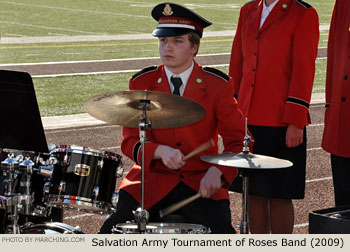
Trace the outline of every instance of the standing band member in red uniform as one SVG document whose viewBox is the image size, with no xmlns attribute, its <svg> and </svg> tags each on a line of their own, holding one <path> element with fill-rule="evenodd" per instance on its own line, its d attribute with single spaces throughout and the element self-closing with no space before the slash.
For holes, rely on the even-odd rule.
<svg viewBox="0 0 350 252">
<path fill-rule="evenodd" d="M 229 69 L 229 74 L 233 79 L 238 105 L 242 112 L 248 119 L 248 127 L 255 140 L 253 152 L 259 154 L 290 160 L 294 165 L 289 168 L 258 171 L 251 172 L 249 176 L 249 220 L 251 233 L 292 233 L 294 222 L 294 209 L 292 199 L 304 199 L 305 186 L 306 154 L 306 133 L 305 126 L 310 123 L 309 106 L 313 84 L 319 34 L 319 27 L 318 16 L 315 10 L 305 2 L 297 0 L 255 0 L 247 3 L 241 9 L 236 33 L 233 43 Z M 241 192 L 241 182 L 238 177 L 231 186 L 231 190 Z"/>
<path fill-rule="evenodd" d="M 327 58 L 326 93 L 326 105 L 323 140 L 322 145 L 323 149 L 331 154 L 331 161 L 333 180 L 335 199 L 335 203 L 336 207 L 345 205 L 350 206 L 350 136 L 349 132 L 350 130 L 350 0 L 336 0 L 333 11 L 330 28 L 328 45 Z"/>
<path fill-rule="evenodd" d="M 227 185 L 231 184 L 237 173 L 236 168 L 211 165 L 202 161 L 199 154 L 183 163 L 182 157 L 206 141 L 211 138 L 218 140 L 218 134 L 222 135 L 225 152 L 238 153 L 242 151 L 245 132 L 245 120 L 238 108 L 237 101 L 233 98 L 234 90 L 232 80 L 229 76 L 215 69 L 201 66 L 193 59 L 197 53 L 204 28 L 212 24 L 190 10 L 177 4 L 167 2 L 156 5 L 152 11 L 152 17 L 159 22 L 157 28 L 152 35 L 158 37 L 160 58 L 163 64 L 158 66 L 149 67 L 134 75 L 130 80 L 129 86 L 131 90 L 146 90 L 177 94 L 193 100 L 202 105 L 206 111 L 204 118 L 198 122 L 187 126 L 164 129 L 153 129 L 147 132 L 147 137 L 149 141 L 145 143 L 145 187 L 144 206 L 150 214 L 149 222 L 163 221 L 159 218 L 159 210 L 189 197 L 199 192 L 202 197 L 178 210 L 177 214 L 183 215 L 189 223 L 205 225 L 214 233 L 236 233 L 231 224 L 228 189 L 220 186 L 223 182 Z M 139 129 L 124 127 L 121 147 L 124 154 L 136 163 L 123 180 L 120 187 L 117 211 L 108 218 L 101 228 L 100 233 L 110 233 L 114 225 L 135 219 L 132 212 L 137 209 L 140 203 L 140 193 L 141 163 Z M 205 151 L 200 155 L 217 154 L 218 149 L 217 145 Z M 181 83 L 180 88 L 176 89 L 173 78 L 180 78 Z"/>
</svg>

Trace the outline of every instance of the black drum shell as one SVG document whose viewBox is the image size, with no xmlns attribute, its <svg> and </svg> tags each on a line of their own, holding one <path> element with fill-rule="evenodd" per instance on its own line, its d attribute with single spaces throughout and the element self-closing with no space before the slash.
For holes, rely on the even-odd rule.
<svg viewBox="0 0 350 252">
<path fill-rule="evenodd" d="M 83 211 L 93 212 L 102 210 L 107 207 L 109 209 L 112 205 L 111 199 L 115 193 L 115 188 L 119 170 L 122 165 L 122 158 L 120 155 L 110 152 L 91 149 L 89 147 L 62 145 L 50 154 L 58 161 L 54 166 L 51 182 L 52 186 L 49 193 L 48 204 L 58 207 L 76 209 Z"/>
</svg>

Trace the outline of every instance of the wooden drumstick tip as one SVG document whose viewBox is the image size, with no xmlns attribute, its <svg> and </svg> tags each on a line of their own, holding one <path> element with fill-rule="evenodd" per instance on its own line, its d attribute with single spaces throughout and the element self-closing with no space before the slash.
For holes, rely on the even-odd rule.
<svg viewBox="0 0 350 252">
<path fill-rule="evenodd" d="M 210 139 L 201 145 L 196 148 L 188 154 L 181 160 L 184 161 L 185 161 L 202 152 L 211 147 L 213 147 L 215 146 L 215 142 L 213 138 Z"/>
<path fill-rule="evenodd" d="M 172 205 L 164 209 L 159 211 L 159 214 L 161 218 L 162 218 L 167 215 L 174 212 L 175 211 L 190 203 L 195 200 L 201 197 L 201 195 L 198 191 L 198 193 L 190 197 Z"/>
</svg>

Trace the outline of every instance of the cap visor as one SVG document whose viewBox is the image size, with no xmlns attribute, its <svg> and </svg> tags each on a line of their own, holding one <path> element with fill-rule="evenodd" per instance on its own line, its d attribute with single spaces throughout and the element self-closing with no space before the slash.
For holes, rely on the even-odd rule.
<svg viewBox="0 0 350 252">
<path fill-rule="evenodd" d="M 193 31 L 195 31 L 194 30 L 182 28 L 158 28 L 153 31 L 152 35 L 156 37 L 168 37 L 181 36 L 189 33 Z"/>
</svg>

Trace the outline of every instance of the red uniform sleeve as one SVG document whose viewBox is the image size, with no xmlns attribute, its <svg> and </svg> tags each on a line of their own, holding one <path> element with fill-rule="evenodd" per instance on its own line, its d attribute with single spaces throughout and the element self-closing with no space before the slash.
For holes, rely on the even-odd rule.
<svg viewBox="0 0 350 252">
<path fill-rule="evenodd" d="M 332 87 L 333 73 L 334 59 L 335 39 L 335 35 L 333 27 L 333 25 L 331 25 L 336 23 L 337 9 L 337 4 L 335 4 L 333 11 L 330 28 L 329 33 L 328 43 L 327 52 L 327 61 L 326 82 L 326 108 L 328 107 L 327 104 L 329 105 L 331 100 L 332 94 Z"/>
<path fill-rule="evenodd" d="M 303 15 L 298 23 L 294 34 L 293 43 L 292 70 L 291 80 L 283 118 L 283 123 L 292 124 L 302 128 L 310 123 L 309 109 L 308 110 L 311 97 L 315 71 L 315 61 L 317 56 L 319 35 L 319 24 L 317 12 L 313 8 L 309 8 Z"/>
<path fill-rule="evenodd" d="M 241 29 L 242 17 L 241 12 L 240 14 L 235 35 L 233 41 L 230 59 L 229 70 L 229 75 L 233 80 L 234 90 L 234 94 L 235 98 L 237 98 L 239 90 L 240 83 L 242 78 L 242 69 L 243 59 L 242 46 Z M 241 11 L 242 13 L 242 8 Z"/>
</svg>

